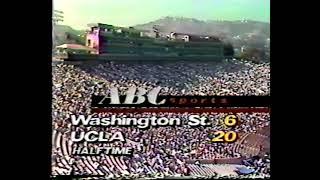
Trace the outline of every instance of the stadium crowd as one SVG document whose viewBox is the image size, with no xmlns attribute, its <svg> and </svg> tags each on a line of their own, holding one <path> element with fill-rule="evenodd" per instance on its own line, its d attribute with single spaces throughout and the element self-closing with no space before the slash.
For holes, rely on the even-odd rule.
<svg viewBox="0 0 320 180">
<path fill-rule="evenodd" d="M 269 64 L 254 64 L 230 60 L 221 64 L 173 64 L 169 65 L 133 64 L 122 64 L 110 63 L 87 66 L 83 64 L 77 65 L 53 64 L 53 98 L 52 102 L 53 114 L 53 130 L 62 137 L 52 139 L 54 141 L 58 139 L 68 147 L 70 143 L 70 135 L 72 130 L 88 131 L 90 127 L 80 126 L 76 128 L 71 126 L 69 115 L 90 114 L 91 94 L 103 95 L 109 87 L 124 89 L 129 86 L 137 86 L 149 89 L 159 85 L 163 88 L 161 93 L 175 95 L 269 95 Z M 64 146 L 57 145 L 57 142 L 53 142 L 53 171 L 64 174 L 100 174 L 109 174 L 109 178 L 118 178 L 122 176 L 162 176 L 174 175 L 179 176 L 190 175 L 190 170 L 185 160 L 193 159 L 233 158 L 242 156 L 233 150 L 235 144 L 221 143 L 210 143 L 211 134 L 215 131 L 226 129 L 221 121 L 228 114 L 224 113 L 208 113 L 203 115 L 208 115 L 213 121 L 211 127 L 190 128 L 186 125 L 179 127 L 166 127 L 152 128 L 145 130 L 130 127 L 126 128 L 108 127 L 100 129 L 94 126 L 94 130 L 115 131 L 122 131 L 126 136 L 127 142 L 115 144 L 119 146 L 135 146 L 135 154 L 131 157 L 123 157 L 119 161 L 102 156 L 97 158 L 73 157 L 68 151 L 64 150 Z M 238 113 L 242 123 L 233 130 L 240 133 L 249 133 L 256 132 L 259 128 L 269 126 L 269 113 Z M 266 161 L 255 161 L 250 165 L 255 168 L 255 175 L 263 176 L 268 175 L 270 167 Z M 171 117 L 178 117 L 185 120 L 188 113 L 161 113 L 156 116 Z M 141 116 L 145 117 L 155 115 L 151 113 L 136 114 L 132 113 L 126 115 L 137 117 Z M 107 169 L 105 164 L 109 164 Z M 107 116 L 111 114 L 103 114 Z"/>
<path fill-rule="evenodd" d="M 251 62 L 245 62 L 234 60 L 225 60 L 222 62 L 200 63 L 189 63 L 179 62 L 168 64 L 150 64 L 152 63 L 141 64 L 108 63 L 88 66 L 85 64 L 80 67 L 89 74 L 95 75 L 99 78 L 103 78 L 105 83 L 101 86 L 115 86 L 126 87 L 132 85 L 143 87 L 157 86 L 161 86 L 164 94 L 177 95 L 270 95 L 270 63 L 255 64 Z"/>
</svg>

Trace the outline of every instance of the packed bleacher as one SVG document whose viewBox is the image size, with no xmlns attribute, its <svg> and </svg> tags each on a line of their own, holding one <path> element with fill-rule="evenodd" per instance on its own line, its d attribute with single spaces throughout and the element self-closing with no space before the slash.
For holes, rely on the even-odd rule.
<svg viewBox="0 0 320 180">
<path fill-rule="evenodd" d="M 128 64 L 116 62 L 111 62 L 103 64 L 89 65 L 84 64 L 80 66 L 83 71 L 91 75 L 96 75 L 98 79 L 101 78 L 105 81 L 99 85 L 104 87 L 113 86 L 117 86 L 126 87 L 132 85 L 143 87 L 158 86 L 164 87 L 162 93 L 173 95 L 179 94 L 180 95 L 270 95 L 270 63 L 265 63 L 257 64 L 250 62 L 234 60 L 225 60 L 222 62 L 200 63 L 193 63 L 179 62 L 163 64 L 150 64 L 152 63 L 140 64 L 132 63 Z"/>
<path fill-rule="evenodd" d="M 53 125 L 52 175 L 102 175 L 106 178 L 112 178 L 129 177 L 133 178 L 164 177 L 172 176 L 181 177 L 187 176 L 226 177 L 241 176 L 236 173 L 232 165 L 200 165 L 186 163 L 190 159 L 204 159 L 250 157 L 261 153 L 258 147 L 263 142 L 253 143 L 257 137 L 253 134 L 260 132 L 259 130 L 269 126 L 270 118 L 269 113 L 238 113 L 241 123 L 232 130 L 243 135 L 240 137 L 241 143 L 210 143 L 211 134 L 216 131 L 226 129 L 222 122 L 227 113 L 202 113 L 212 119 L 212 127 L 192 128 L 186 125 L 179 127 L 162 127 L 143 130 L 131 127 L 124 128 L 114 127 L 71 127 L 70 114 L 91 114 L 91 95 L 103 95 L 111 87 L 117 87 L 122 90 L 129 86 L 136 86 L 148 89 L 158 86 L 163 87 L 162 94 L 181 95 L 269 95 L 269 64 L 252 64 L 248 62 L 240 62 L 229 60 L 220 64 L 174 64 L 168 65 L 111 63 L 92 65 L 80 64 L 81 65 L 53 64 L 53 89 L 52 109 Z M 117 146 L 133 146 L 135 150 L 133 157 L 119 156 L 75 156 L 71 154 L 72 148 L 78 145 L 71 143 L 70 136 L 72 130 L 86 131 L 90 129 L 101 130 L 109 132 L 120 131 L 126 135 L 126 143 L 116 143 Z M 253 160 L 242 166 L 249 166 L 255 169 L 254 173 L 248 176 L 268 176 L 270 171 L 270 162 L 259 160 Z M 189 113 L 160 113 L 156 116 L 169 117 L 178 117 L 185 120 Z M 125 115 L 133 117 L 146 117 L 154 115 L 153 113 L 131 113 Z M 265 140 L 261 134 L 261 142 Z M 247 151 L 251 153 L 246 156 Z M 103 116 L 111 115 L 107 113 Z M 250 152 L 250 148 L 255 149 Z"/>
</svg>

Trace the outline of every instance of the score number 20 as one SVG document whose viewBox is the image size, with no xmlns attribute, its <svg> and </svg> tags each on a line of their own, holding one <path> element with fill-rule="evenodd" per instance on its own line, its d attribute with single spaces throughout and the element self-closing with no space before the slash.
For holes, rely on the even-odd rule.
<svg viewBox="0 0 320 180">
<path fill-rule="evenodd" d="M 225 132 L 223 131 L 218 131 L 214 133 L 215 137 L 212 140 L 212 142 L 227 142 L 229 143 L 234 142 L 236 141 L 238 136 L 236 132 L 232 131 Z M 233 127 L 237 125 L 238 121 L 238 117 L 235 115 L 227 115 L 224 120 L 224 124 L 228 127 Z"/>
</svg>

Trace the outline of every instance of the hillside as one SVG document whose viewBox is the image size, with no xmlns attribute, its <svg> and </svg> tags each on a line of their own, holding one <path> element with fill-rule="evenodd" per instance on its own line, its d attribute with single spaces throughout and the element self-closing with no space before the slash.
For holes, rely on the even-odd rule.
<svg viewBox="0 0 320 180">
<path fill-rule="evenodd" d="M 55 25 L 54 32 L 55 30 L 55 45 L 59 45 L 67 43 L 73 43 L 84 44 L 84 37 L 85 31 L 83 30 L 76 30 L 69 26 L 65 25 Z"/>
<path fill-rule="evenodd" d="M 213 35 L 218 37 L 222 40 L 226 42 L 230 42 L 235 49 L 236 54 L 239 54 L 243 47 L 248 48 L 256 48 L 261 49 L 265 52 L 270 52 L 270 24 L 265 22 L 249 21 L 250 20 L 242 21 L 216 21 L 212 20 L 208 21 L 203 21 L 191 18 L 175 17 L 167 17 L 162 18 L 145 24 L 139 24 L 134 27 L 138 29 L 148 30 L 152 30 L 153 25 L 158 25 L 160 33 L 167 34 L 171 32 L 178 32 L 192 34 L 209 35 Z"/>
<path fill-rule="evenodd" d="M 199 34 L 218 35 L 224 35 L 234 37 L 232 36 L 244 35 L 250 33 L 257 34 L 261 35 L 265 37 L 270 37 L 270 25 L 269 23 L 253 21 L 213 21 L 215 20 L 207 21 L 203 21 L 191 18 L 175 17 L 167 17 L 169 16 L 163 18 L 144 24 L 134 26 L 138 29 L 151 30 L 153 25 L 158 25 L 161 27 L 160 31 L 167 33 L 173 31 L 185 33 Z"/>
</svg>

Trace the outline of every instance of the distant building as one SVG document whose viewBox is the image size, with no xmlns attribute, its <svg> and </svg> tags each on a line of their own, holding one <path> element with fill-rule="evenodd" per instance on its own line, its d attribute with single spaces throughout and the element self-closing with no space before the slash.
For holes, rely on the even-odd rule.
<svg viewBox="0 0 320 180">
<path fill-rule="evenodd" d="M 189 39 L 189 35 L 185 35 L 183 38 L 183 39 L 185 42 L 189 42 L 190 38 Z"/>
<path fill-rule="evenodd" d="M 171 32 L 170 35 L 170 39 L 173 40 L 183 40 L 185 38 L 186 34 L 181 33 Z"/>
<path fill-rule="evenodd" d="M 151 31 L 147 30 L 139 30 L 140 32 L 140 37 L 151 37 L 153 33 Z"/>
<path fill-rule="evenodd" d="M 118 33 L 122 33 L 122 29 L 117 29 L 116 32 Z"/>
<path fill-rule="evenodd" d="M 241 51 L 242 53 L 246 50 L 246 46 L 241 46 Z"/>
<path fill-rule="evenodd" d="M 172 40 L 182 40 L 186 42 L 190 42 L 188 41 L 195 42 L 203 42 L 208 41 L 212 42 L 215 41 L 220 42 L 219 38 L 211 36 L 205 35 L 198 35 L 182 33 L 171 32 L 169 36 L 166 37 L 168 37 Z"/>
</svg>

